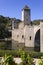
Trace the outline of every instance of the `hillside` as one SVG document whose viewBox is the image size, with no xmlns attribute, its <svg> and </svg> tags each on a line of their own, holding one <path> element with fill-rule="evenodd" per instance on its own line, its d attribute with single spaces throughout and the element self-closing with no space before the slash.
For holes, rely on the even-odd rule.
<svg viewBox="0 0 43 65">
<path fill-rule="evenodd" d="M 34 25 L 39 25 L 42 20 L 43 23 L 43 20 L 39 19 L 40 20 L 33 20 L 32 23 Z"/>
</svg>

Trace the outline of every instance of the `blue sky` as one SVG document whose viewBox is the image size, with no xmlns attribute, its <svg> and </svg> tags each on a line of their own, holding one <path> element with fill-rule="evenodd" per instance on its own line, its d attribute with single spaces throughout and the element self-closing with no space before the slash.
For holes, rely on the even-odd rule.
<svg viewBox="0 0 43 65">
<path fill-rule="evenodd" d="M 43 19 L 43 0 L 0 0 L 0 15 L 6 16 L 9 17 L 13 17 L 14 19 L 14 17 L 18 19 L 22 19 L 22 14 L 21 11 L 22 13 L 22 8 L 26 5 L 28 5 L 30 7 L 31 11 L 31 20 L 39 19 Z"/>
</svg>

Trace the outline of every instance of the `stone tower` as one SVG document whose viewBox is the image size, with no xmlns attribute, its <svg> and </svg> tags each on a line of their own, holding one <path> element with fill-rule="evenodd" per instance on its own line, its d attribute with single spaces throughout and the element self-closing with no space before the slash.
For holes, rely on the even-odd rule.
<svg viewBox="0 0 43 65">
<path fill-rule="evenodd" d="M 30 23 L 30 8 L 26 5 L 22 10 L 22 20 L 24 23 L 24 25 L 29 25 Z"/>
</svg>

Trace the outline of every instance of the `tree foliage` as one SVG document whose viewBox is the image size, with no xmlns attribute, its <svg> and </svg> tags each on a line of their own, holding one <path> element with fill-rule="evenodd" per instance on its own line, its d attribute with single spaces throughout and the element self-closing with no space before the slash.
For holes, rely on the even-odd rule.
<svg viewBox="0 0 43 65">
<path fill-rule="evenodd" d="M 18 65 L 32 65 L 33 61 L 33 59 L 29 56 L 30 55 L 26 53 L 28 52 L 23 51 L 21 52 L 21 56 L 22 62 Z"/>
<path fill-rule="evenodd" d="M 5 37 L 9 37 L 11 33 L 7 30 L 9 30 L 8 27 L 12 28 L 11 27 L 12 23 L 11 24 L 11 19 L 9 17 L 5 17 L 0 15 L 0 39 L 4 39 Z M 8 36 L 8 34 L 9 34 L 9 35 Z"/>
<path fill-rule="evenodd" d="M 5 54 L 4 58 L 3 56 L 4 60 L 3 65 L 17 65 L 14 60 L 12 56 L 13 55 L 7 55 Z"/>
<path fill-rule="evenodd" d="M 39 65 L 43 65 L 43 56 L 41 56 L 41 58 L 39 62 Z"/>
<path fill-rule="evenodd" d="M 39 25 L 41 21 L 42 23 L 43 21 L 43 20 L 37 19 L 39 20 L 33 20 L 32 23 L 34 25 Z"/>
</svg>

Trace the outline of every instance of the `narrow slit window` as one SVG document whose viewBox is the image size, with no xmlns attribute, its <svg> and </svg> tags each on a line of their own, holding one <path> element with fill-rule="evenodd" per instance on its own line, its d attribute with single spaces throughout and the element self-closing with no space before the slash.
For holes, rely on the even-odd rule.
<svg viewBox="0 0 43 65">
<path fill-rule="evenodd" d="M 30 39 L 31 41 L 31 37 L 30 35 Z"/>
<path fill-rule="evenodd" d="M 24 38 L 24 35 L 22 35 L 22 38 Z"/>
</svg>

